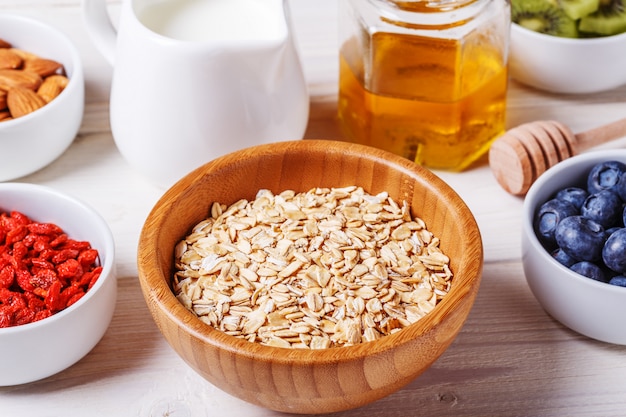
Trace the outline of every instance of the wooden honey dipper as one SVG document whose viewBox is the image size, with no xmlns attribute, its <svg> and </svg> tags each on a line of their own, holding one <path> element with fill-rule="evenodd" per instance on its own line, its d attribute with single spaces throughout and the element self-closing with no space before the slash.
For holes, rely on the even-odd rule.
<svg viewBox="0 0 626 417">
<path fill-rule="evenodd" d="M 626 118 L 615 122 L 580 133 L 574 134 L 568 127 L 557 121 L 539 121 L 523 124 L 508 131 L 496 140 L 491 146 L 489 153 L 489 164 L 496 179 L 505 190 L 514 195 L 525 195 L 532 184 L 542 173 L 555 164 L 594 146 L 599 145 L 626 135 Z"/>
</svg>

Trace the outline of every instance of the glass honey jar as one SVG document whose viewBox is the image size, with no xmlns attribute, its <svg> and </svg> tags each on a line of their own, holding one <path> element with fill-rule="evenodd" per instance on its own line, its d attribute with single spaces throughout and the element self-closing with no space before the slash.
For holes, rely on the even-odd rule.
<svg viewBox="0 0 626 417">
<path fill-rule="evenodd" d="M 510 9 L 509 0 L 340 0 L 340 64 L 338 110 L 339 120 L 347 140 L 387 150 L 431 168 L 458 171 L 463 170 L 487 151 L 492 141 L 504 131 L 505 125 Z"/>
</svg>

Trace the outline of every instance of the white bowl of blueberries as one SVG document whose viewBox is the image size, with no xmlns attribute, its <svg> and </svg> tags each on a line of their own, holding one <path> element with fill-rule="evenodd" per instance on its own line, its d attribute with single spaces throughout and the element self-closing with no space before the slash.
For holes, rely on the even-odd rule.
<svg viewBox="0 0 626 417">
<path fill-rule="evenodd" d="M 523 206 L 522 245 L 522 257 L 524 270 L 529 287 L 546 312 L 564 325 L 585 336 L 605 342 L 626 345 L 626 328 L 624 322 L 626 308 L 626 150 L 602 150 L 585 153 L 566 160 L 556 165 L 540 176 L 527 193 Z"/>
</svg>

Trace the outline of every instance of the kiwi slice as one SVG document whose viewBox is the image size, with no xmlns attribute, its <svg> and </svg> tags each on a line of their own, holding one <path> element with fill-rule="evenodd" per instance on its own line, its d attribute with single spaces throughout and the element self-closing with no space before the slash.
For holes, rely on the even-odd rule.
<svg viewBox="0 0 626 417">
<path fill-rule="evenodd" d="M 559 5 L 563 10 L 571 19 L 576 20 L 595 12 L 598 10 L 600 4 L 600 0 L 559 0 Z"/>
<path fill-rule="evenodd" d="M 573 38 L 578 37 L 578 31 L 576 21 L 570 18 L 563 10 L 550 0 L 511 0 L 511 17 L 512 21 L 528 29 L 545 34 L 563 37 Z"/>
<path fill-rule="evenodd" d="M 593 13 L 581 18 L 579 25 L 579 30 L 587 36 L 599 35 L 600 36 L 608 36 L 626 32 L 626 0 L 600 0 L 600 4 L 598 10 Z"/>
</svg>

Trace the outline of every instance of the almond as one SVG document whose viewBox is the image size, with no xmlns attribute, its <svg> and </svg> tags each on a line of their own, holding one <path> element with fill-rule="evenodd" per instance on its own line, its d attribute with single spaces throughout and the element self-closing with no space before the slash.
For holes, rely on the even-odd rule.
<svg viewBox="0 0 626 417">
<path fill-rule="evenodd" d="M 49 102 L 55 98 L 64 90 L 70 80 L 64 75 L 57 74 L 46 77 L 43 81 L 37 92 L 46 102 Z"/>
<path fill-rule="evenodd" d="M 10 47 L 12 48 L 10 49 L 24 60 L 32 59 L 36 59 L 40 57 L 39 56 L 33 53 L 17 48 Z"/>
<path fill-rule="evenodd" d="M 59 95 L 65 89 L 69 82 L 62 63 L 54 60 L 40 57 L 30 52 L 14 47 L 8 42 L 0 38 L 0 120 L 4 121 L 11 118 L 16 118 L 32 112 L 45 105 Z"/>
<path fill-rule="evenodd" d="M 7 48 L 0 48 L 0 69 L 15 69 L 20 68 L 23 62 L 22 58 L 12 50 Z"/>
<path fill-rule="evenodd" d="M 63 67 L 61 63 L 50 59 L 40 58 L 35 58 L 31 59 L 25 59 L 24 62 L 23 69 L 25 70 L 34 72 L 38 74 L 42 77 L 46 77 L 54 74 Z"/>
<path fill-rule="evenodd" d="M 17 86 L 28 88 L 34 91 L 39 88 L 43 80 L 38 74 L 30 71 L 11 69 L 0 69 L 0 88 L 7 89 Z"/>
<path fill-rule="evenodd" d="M 21 117 L 34 111 L 46 105 L 46 101 L 34 91 L 24 87 L 17 86 L 8 90 L 7 95 L 7 106 L 13 118 Z"/>
</svg>

